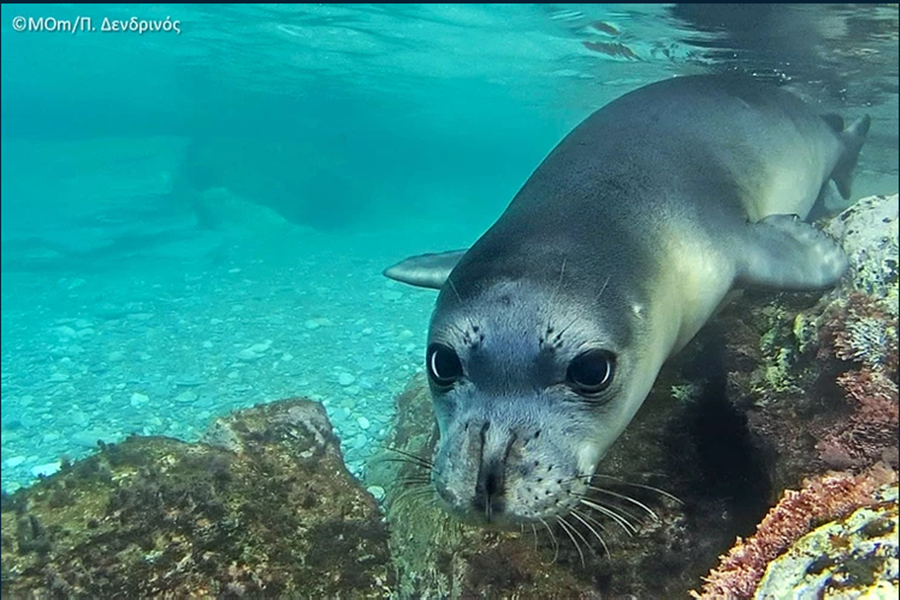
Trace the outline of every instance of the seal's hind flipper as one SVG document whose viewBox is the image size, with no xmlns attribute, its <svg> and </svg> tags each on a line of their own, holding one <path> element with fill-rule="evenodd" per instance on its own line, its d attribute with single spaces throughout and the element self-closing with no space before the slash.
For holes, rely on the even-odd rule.
<svg viewBox="0 0 900 600">
<path fill-rule="evenodd" d="M 833 181 L 829 180 L 824 183 L 816 200 L 809 214 L 806 219 L 809 222 L 815 222 L 821 219 L 833 218 L 853 204 L 843 199 L 837 189 L 836 185 Z"/>
<path fill-rule="evenodd" d="M 763 287 L 794 291 L 817 290 L 827 288 L 836 284 L 848 267 L 848 259 L 837 243 L 828 235 L 794 215 L 774 215 L 748 226 L 749 238 L 746 245 L 739 249 L 737 283 L 739 287 Z"/>
<path fill-rule="evenodd" d="M 388 268 L 383 271 L 384 276 L 400 282 L 419 287 L 437 289 L 441 288 L 452 270 L 468 250 L 457 250 L 440 253 L 422 255 L 408 258 L 401 262 Z"/>
<path fill-rule="evenodd" d="M 847 128 L 838 133 L 844 146 L 841 158 L 831 174 L 831 178 L 835 183 L 842 197 L 846 200 L 850 200 L 853 172 L 857 164 L 860 150 L 867 137 L 871 122 L 869 115 L 865 115 L 855 121 Z"/>
</svg>

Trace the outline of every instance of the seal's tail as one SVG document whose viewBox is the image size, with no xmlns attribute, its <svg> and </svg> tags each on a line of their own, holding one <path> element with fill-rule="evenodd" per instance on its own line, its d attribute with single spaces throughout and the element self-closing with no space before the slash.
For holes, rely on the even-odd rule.
<svg viewBox="0 0 900 600">
<path fill-rule="evenodd" d="M 843 143 L 844 149 L 842 156 L 831 175 L 841 196 L 846 200 L 850 200 L 853 174 L 857 164 L 860 150 L 866 139 L 871 123 L 870 115 L 864 115 L 844 130 L 842 121 L 836 129 Z M 825 118 L 833 126 L 837 124 L 834 120 Z"/>
</svg>

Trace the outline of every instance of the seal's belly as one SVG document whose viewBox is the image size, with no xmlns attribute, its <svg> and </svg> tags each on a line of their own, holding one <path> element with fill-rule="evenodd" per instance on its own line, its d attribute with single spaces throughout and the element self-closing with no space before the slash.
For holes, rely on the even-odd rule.
<svg viewBox="0 0 900 600">
<path fill-rule="evenodd" d="M 827 174 L 813 164 L 781 163 L 774 160 L 771 167 L 767 169 L 760 181 L 758 191 L 744 199 L 749 218 L 753 223 L 773 214 L 796 214 L 802 218 L 806 218 L 813 206 L 821 188 L 826 181 Z"/>
</svg>

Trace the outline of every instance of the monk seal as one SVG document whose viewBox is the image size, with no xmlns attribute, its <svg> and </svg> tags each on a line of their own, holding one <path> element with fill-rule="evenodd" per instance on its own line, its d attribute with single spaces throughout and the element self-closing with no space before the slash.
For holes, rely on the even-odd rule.
<svg viewBox="0 0 900 600">
<path fill-rule="evenodd" d="M 819 116 L 789 92 L 728 76 L 685 76 L 654 83 L 626 94 L 592 114 L 563 139 L 533 173 L 502 215 L 470 249 L 410 258 L 384 271 L 387 277 L 416 286 L 440 289 L 429 327 L 425 364 L 440 436 L 430 476 L 439 499 L 449 512 L 468 522 L 503 527 L 539 522 L 571 512 L 583 499 L 596 466 L 645 400 L 664 362 L 691 340 L 734 288 L 759 287 L 783 290 L 819 290 L 835 285 L 847 268 L 848 261 L 835 242 L 804 219 L 825 199 L 831 180 L 848 200 L 852 173 L 871 121 L 867 114 L 846 128 L 838 115 Z"/>
</svg>

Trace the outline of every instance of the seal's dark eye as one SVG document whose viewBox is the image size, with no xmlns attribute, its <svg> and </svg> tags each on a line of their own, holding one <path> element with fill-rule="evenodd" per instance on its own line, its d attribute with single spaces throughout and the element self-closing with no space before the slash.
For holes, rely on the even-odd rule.
<svg viewBox="0 0 900 600">
<path fill-rule="evenodd" d="M 429 376 L 434 383 L 440 387 L 449 387 L 463 375 L 463 369 L 459 358 L 456 352 L 451 348 L 443 344 L 435 343 L 429 346 L 427 353 L 427 368 Z"/>
<path fill-rule="evenodd" d="M 593 349 L 584 352 L 575 357 L 570 363 L 567 370 L 566 379 L 570 387 L 577 393 L 583 396 L 592 396 L 598 394 L 608 387 L 613 378 L 615 362 L 615 355 L 605 350 Z"/>
</svg>

